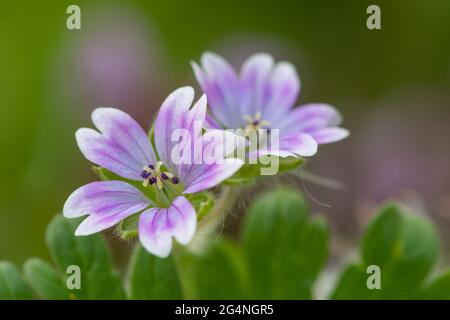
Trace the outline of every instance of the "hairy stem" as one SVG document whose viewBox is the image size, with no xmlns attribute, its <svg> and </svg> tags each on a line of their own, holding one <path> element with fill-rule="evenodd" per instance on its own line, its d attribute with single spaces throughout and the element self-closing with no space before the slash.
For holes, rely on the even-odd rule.
<svg viewBox="0 0 450 320">
<path fill-rule="evenodd" d="M 238 192 L 237 188 L 229 186 L 224 186 L 222 189 L 219 197 L 216 201 L 214 206 L 208 214 L 198 222 L 197 230 L 196 234 L 194 238 L 189 245 L 189 249 L 193 252 L 199 253 L 203 251 L 207 246 L 211 237 L 215 232 L 224 222 L 228 213 L 229 213 L 233 206 L 237 197 Z"/>
<path fill-rule="evenodd" d="M 225 220 L 227 215 L 232 208 L 237 198 L 237 189 L 229 186 L 224 186 L 220 194 L 220 195 L 210 213 L 200 220 L 198 224 L 198 229 L 200 233 L 209 235 L 216 231 L 216 230 Z"/>
</svg>

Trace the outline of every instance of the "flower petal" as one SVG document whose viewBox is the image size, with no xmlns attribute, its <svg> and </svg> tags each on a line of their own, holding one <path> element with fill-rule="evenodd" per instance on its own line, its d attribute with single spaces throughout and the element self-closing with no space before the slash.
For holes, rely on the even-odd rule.
<svg viewBox="0 0 450 320">
<path fill-rule="evenodd" d="M 138 180 L 140 179 L 140 173 L 138 172 L 139 168 L 142 170 L 142 165 L 138 162 L 129 154 L 97 131 L 89 128 L 82 128 L 77 130 L 76 134 L 75 134 L 78 146 L 83 154 L 88 160 L 109 170 L 121 176 L 129 179 Z"/>
<path fill-rule="evenodd" d="M 300 89 L 300 80 L 295 68 L 291 63 L 285 62 L 278 62 L 276 65 L 271 76 L 270 83 L 270 89 L 271 95 L 263 114 L 263 118 L 274 124 L 278 123 L 282 119 L 287 115 L 288 110 L 290 110 L 294 104 L 298 96 Z"/>
<path fill-rule="evenodd" d="M 167 257 L 170 253 L 172 246 L 172 236 L 181 244 L 188 244 L 194 235 L 197 221 L 195 209 L 184 196 L 177 197 L 169 208 L 153 208 L 145 211 L 141 214 L 139 222 L 139 239 L 143 246 L 151 253 L 162 258 Z"/>
<path fill-rule="evenodd" d="M 76 235 L 85 235 L 95 233 L 110 227 L 128 216 L 143 210 L 151 204 L 150 200 L 140 191 L 128 183 L 121 181 L 96 181 L 83 186 L 74 191 L 65 202 L 63 210 L 63 215 L 68 218 L 74 218 L 89 215 L 89 217 L 82 222 L 76 231 Z"/>
<path fill-rule="evenodd" d="M 312 130 L 329 126 L 334 126 L 339 125 L 342 121 L 341 115 L 337 109 L 329 104 L 321 103 L 311 103 L 295 108 L 280 124 L 280 129 L 286 131 L 284 132 L 303 131 L 308 132 Z"/>
<path fill-rule="evenodd" d="M 336 126 L 342 122 L 342 118 L 341 115 L 336 108 L 330 105 L 322 103 L 311 103 L 299 107 L 293 110 L 290 114 L 284 121 L 280 123 L 281 130 L 284 134 L 301 131 L 310 135 L 316 140 L 318 144 L 323 144 L 335 142 L 344 139 L 349 135 L 349 131 L 345 129 Z"/>
<path fill-rule="evenodd" d="M 76 139 L 79 147 L 86 158 L 90 161 L 108 169 L 123 177 L 135 180 L 142 180 L 141 175 L 142 167 L 150 163 L 155 163 L 155 156 L 150 143 L 143 129 L 127 114 L 115 108 L 97 108 L 92 115 L 92 120 L 101 133 L 92 129 L 82 128 L 76 132 Z"/>
<path fill-rule="evenodd" d="M 263 53 L 258 53 L 249 57 L 244 63 L 241 69 L 240 79 L 241 111 L 242 116 L 244 115 L 248 115 L 252 117 L 258 112 L 263 112 L 264 107 L 268 104 L 271 92 L 270 89 L 270 76 L 274 61 L 271 55 Z"/>
<path fill-rule="evenodd" d="M 344 139 L 349 135 L 349 131 L 346 129 L 338 127 L 330 127 L 328 128 L 324 128 L 316 130 L 312 132 L 311 131 L 311 136 L 316 140 L 318 144 L 324 144 L 336 142 Z"/>
<path fill-rule="evenodd" d="M 206 52 L 201 56 L 202 70 L 194 61 L 192 65 L 195 75 L 202 89 L 207 94 L 211 112 L 217 121 L 228 127 L 239 127 L 241 123 L 241 114 L 237 103 L 238 85 L 238 79 L 235 71 L 231 65 L 222 57 L 216 54 L 210 52 Z"/>
<path fill-rule="evenodd" d="M 172 135 L 176 129 L 183 129 L 191 125 L 191 119 L 189 119 L 189 110 L 194 98 L 194 90 L 190 87 L 183 87 L 176 90 L 169 95 L 163 103 L 158 113 L 155 123 L 155 144 L 159 157 L 165 164 L 170 166 L 171 162 L 171 152 L 176 141 L 172 141 Z M 206 107 L 206 100 L 205 102 L 205 109 Z"/>
<path fill-rule="evenodd" d="M 219 129 L 223 127 L 212 117 L 208 115 L 207 114 L 205 118 L 205 122 L 204 124 L 205 128 L 210 129 Z"/>
<path fill-rule="evenodd" d="M 245 145 L 245 139 L 237 135 L 230 131 L 225 130 L 211 129 L 199 138 L 201 142 L 196 144 L 196 148 L 201 148 L 201 152 L 198 152 L 192 162 L 187 163 L 180 165 L 178 173 L 186 188 L 184 193 L 192 193 L 211 188 L 233 175 L 243 164 L 241 160 L 235 159 L 226 159 L 234 150 Z"/>
<path fill-rule="evenodd" d="M 202 175 L 198 175 L 188 181 L 186 184 L 187 187 L 183 193 L 186 194 L 194 193 L 209 189 L 219 184 L 225 180 L 232 176 L 242 167 L 243 163 L 242 159 L 224 159 L 224 163 L 218 164 L 208 164 L 202 165 L 200 170 L 196 170 L 196 172 L 203 171 Z"/>
<path fill-rule="evenodd" d="M 272 148 L 264 149 L 264 148 L 256 151 L 251 154 L 250 157 L 266 155 L 273 155 L 282 157 L 295 156 L 313 156 L 317 152 L 318 144 L 314 138 L 308 134 L 300 132 L 295 132 L 293 133 L 284 134 L 280 137 L 278 149 L 274 147 Z"/>
</svg>

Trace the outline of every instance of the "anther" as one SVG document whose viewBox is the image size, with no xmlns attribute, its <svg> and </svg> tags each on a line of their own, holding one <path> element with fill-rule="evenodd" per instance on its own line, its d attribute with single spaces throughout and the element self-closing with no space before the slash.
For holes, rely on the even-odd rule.
<svg viewBox="0 0 450 320">
<path fill-rule="evenodd" d="M 161 176 L 164 180 L 168 180 L 170 178 L 166 175 L 167 174 L 163 172 L 163 173 L 160 174 Z"/>
</svg>

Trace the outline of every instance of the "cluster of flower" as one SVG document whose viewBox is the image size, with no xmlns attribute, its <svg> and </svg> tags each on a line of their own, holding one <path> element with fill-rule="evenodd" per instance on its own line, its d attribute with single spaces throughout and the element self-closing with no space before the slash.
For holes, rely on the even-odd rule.
<svg viewBox="0 0 450 320">
<path fill-rule="evenodd" d="M 191 107 L 194 100 L 194 90 L 190 87 L 179 88 L 169 95 L 160 108 L 150 136 L 127 114 L 115 108 L 97 108 L 92 115 L 92 120 L 97 129 L 81 128 L 76 133 L 76 140 L 81 151 L 88 160 L 113 174 L 117 179 L 93 182 L 79 188 L 70 195 L 64 206 L 63 212 L 65 217 L 72 218 L 88 215 L 76 231 L 76 235 L 89 235 L 111 227 L 133 215 L 138 217 L 137 229 L 140 241 L 149 252 L 160 257 L 168 257 L 172 247 L 172 236 L 181 244 L 188 244 L 194 236 L 197 223 L 196 210 L 187 197 L 214 187 L 236 174 L 245 163 L 245 159 L 229 156 L 240 144 L 223 147 L 226 129 L 240 129 L 246 155 L 252 154 L 253 158 L 265 156 L 284 157 L 302 157 L 315 155 L 318 145 L 337 141 L 347 137 L 348 131 L 337 126 L 341 121 L 340 115 L 335 108 L 327 104 L 317 103 L 293 108 L 300 89 L 300 81 L 295 69 L 289 62 L 275 63 L 269 54 L 255 54 L 245 62 L 239 76 L 223 57 L 210 53 L 204 53 L 200 65 L 192 64 L 195 75 L 205 94 Z M 256 148 L 248 143 L 251 133 L 262 129 L 268 131 L 277 130 L 277 143 L 260 143 Z M 206 154 L 218 149 L 227 151 L 215 153 L 214 161 L 195 161 Z M 174 139 L 173 133 L 182 129 L 190 139 Z M 190 161 L 175 161 L 174 150 L 185 159 L 187 153 Z M 201 140 L 200 149 L 189 151 Z M 201 130 L 194 129 L 200 123 Z"/>
</svg>

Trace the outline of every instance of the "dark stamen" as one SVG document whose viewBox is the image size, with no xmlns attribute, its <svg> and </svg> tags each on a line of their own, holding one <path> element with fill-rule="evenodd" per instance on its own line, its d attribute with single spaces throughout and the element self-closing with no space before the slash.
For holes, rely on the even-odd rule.
<svg viewBox="0 0 450 320">
<path fill-rule="evenodd" d="M 142 170 L 141 177 L 143 177 L 145 179 L 147 179 L 150 175 L 150 173 L 144 170 L 143 172 Z"/>
<path fill-rule="evenodd" d="M 253 126 L 257 126 L 260 122 L 259 120 L 254 120 L 252 123 Z"/>
<path fill-rule="evenodd" d="M 173 177 L 171 180 L 173 184 L 178 184 L 179 183 L 179 179 L 177 177 Z"/>
<path fill-rule="evenodd" d="M 151 164 L 150 164 L 147 166 L 153 170 L 155 167 Z"/>
<path fill-rule="evenodd" d="M 161 177 L 165 180 L 168 180 L 169 178 L 165 173 L 161 173 Z"/>
</svg>

